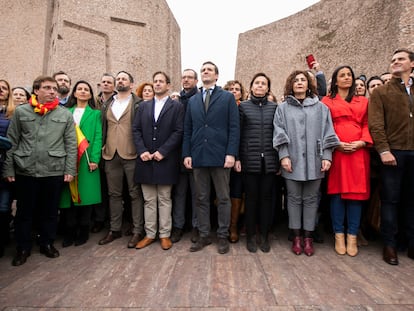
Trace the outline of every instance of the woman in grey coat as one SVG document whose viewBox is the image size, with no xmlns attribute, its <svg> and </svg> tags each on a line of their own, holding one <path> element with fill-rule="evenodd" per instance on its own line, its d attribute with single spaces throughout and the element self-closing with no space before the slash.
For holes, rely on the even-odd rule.
<svg viewBox="0 0 414 311">
<path fill-rule="evenodd" d="M 287 190 L 287 201 L 289 220 L 289 228 L 293 230 L 294 236 L 292 251 L 299 256 L 303 252 L 310 257 L 314 252 L 312 234 L 314 230 L 318 206 L 318 200 L 321 181 L 325 173 L 331 167 L 332 151 L 340 143 L 334 131 L 329 109 L 319 101 L 316 91 L 316 87 L 312 82 L 311 78 L 306 71 L 293 71 L 286 80 L 284 95 L 286 99 L 276 110 L 274 118 L 274 129 L 273 146 L 278 152 L 282 170 L 282 175 L 285 179 Z M 304 238 L 302 243 L 301 228 L 304 232 Z"/>
</svg>

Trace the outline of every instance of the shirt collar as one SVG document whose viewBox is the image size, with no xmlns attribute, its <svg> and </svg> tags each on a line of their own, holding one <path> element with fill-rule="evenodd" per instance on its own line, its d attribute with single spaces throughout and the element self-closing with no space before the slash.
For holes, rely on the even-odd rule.
<svg viewBox="0 0 414 311">
<path fill-rule="evenodd" d="M 214 87 L 216 86 L 212 86 L 208 88 L 208 91 L 209 89 L 211 94 L 214 90 L 216 88 Z M 204 95 L 207 89 L 206 88 L 203 87 L 203 93 Z"/>
<path fill-rule="evenodd" d="M 157 97 L 154 97 L 154 101 L 158 103 L 165 103 L 167 100 L 169 96 L 168 95 L 160 99 L 157 99 Z"/>
<path fill-rule="evenodd" d="M 131 93 L 127 98 L 122 100 L 118 99 L 118 94 L 115 94 L 113 97 L 115 101 L 119 101 L 123 102 L 128 101 L 131 99 L 132 95 Z"/>
</svg>

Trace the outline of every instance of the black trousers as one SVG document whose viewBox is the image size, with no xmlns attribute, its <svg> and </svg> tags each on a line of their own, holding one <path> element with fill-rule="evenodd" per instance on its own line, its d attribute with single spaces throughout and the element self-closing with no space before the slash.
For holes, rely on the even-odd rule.
<svg viewBox="0 0 414 311">
<path fill-rule="evenodd" d="M 40 237 L 39 242 L 40 246 L 54 243 L 56 235 L 58 215 L 58 206 L 61 194 L 64 176 L 40 177 L 35 177 L 16 175 L 16 182 L 17 210 L 15 220 L 15 235 L 18 249 L 30 251 L 32 246 L 32 225 L 35 214 L 39 221 L 39 233 Z"/>
<path fill-rule="evenodd" d="M 81 227 L 89 227 L 91 222 L 92 208 L 93 210 L 94 205 L 76 206 L 73 205 L 69 208 L 62 208 L 61 210 L 65 215 L 66 229 L 70 228 Z"/>
<path fill-rule="evenodd" d="M 245 193 L 245 219 L 247 235 L 250 237 L 256 233 L 256 227 L 258 224 L 260 233 L 264 235 L 267 234 L 272 223 L 272 218 L 274 215 L 273 195 L 276 178 L 276 173 L 266 174 L 253 174 L 243 173 L 243 182 Z"/>
</svg>

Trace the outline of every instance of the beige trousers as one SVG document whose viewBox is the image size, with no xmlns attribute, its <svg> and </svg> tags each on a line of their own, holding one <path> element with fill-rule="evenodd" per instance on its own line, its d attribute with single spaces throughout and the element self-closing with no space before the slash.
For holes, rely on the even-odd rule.
<svg viewBox="0 0 414 311">
<path fill-rule="evenodd" d="M 144 200 L 144 214 L 146 237 L 154 239 L 158 229 L 159 233 L 160 238 L 170 237 L 172 225 L 172 218 L 171 214 L 172 206 L 172 202 L 171 195 L 172 185 L 161 185 L 141 184 Z"/>
</svg>

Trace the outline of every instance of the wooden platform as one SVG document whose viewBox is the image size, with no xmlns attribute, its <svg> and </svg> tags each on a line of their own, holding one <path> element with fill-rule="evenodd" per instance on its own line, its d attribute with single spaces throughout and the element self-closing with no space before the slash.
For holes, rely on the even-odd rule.
<svg viewBox="0 0 414 311">
<path fill-rule="evenodd" d="M 196 253 L 188 252 L 191 242 L 188 233 L 168 251 L 163 251 L 158 241 L 143 250 L 127 249 L 126 245 L 129 237 L 123 237 L 108 245 L 100 246 L 96 243 L 105 233 L 93 234 L 86 245 L 62 249 L 58 240 L 56 245 L 62 255 L 56 259 L 49 259 L 39 253 L 36 246 L 25 265 L 18 267 L 10 266 L 14 252 L 13 246 L 8 248 L 6 256 L 0 259 L 0 310 L 16 311 L 61 310 L 210 310 L 215 311 L 238 310 L 288 311 L 317 310 L 379 310 L 383 311 L 402 310 L 414 310 L 414 261 L 400 252 L 400 266 L 391 266 L 382 261 L 380 242 L 370 242 L 369 246 L 361 247 L 359 255 L 354 258 L 336 255 L 333 249 L 333 238 L 325 235 L 325 244 L 315 244 L 316 254 L 311 257 L 291 253 L 286 228 L 277 233 L 272 235 L 271 252 L 266 254 L 259 251 L 253 255 L 246 250 L 244 237 L 238 244 L 232 244 L 229 254 L 218 255 L 215 243 Z"/>
</svg>

